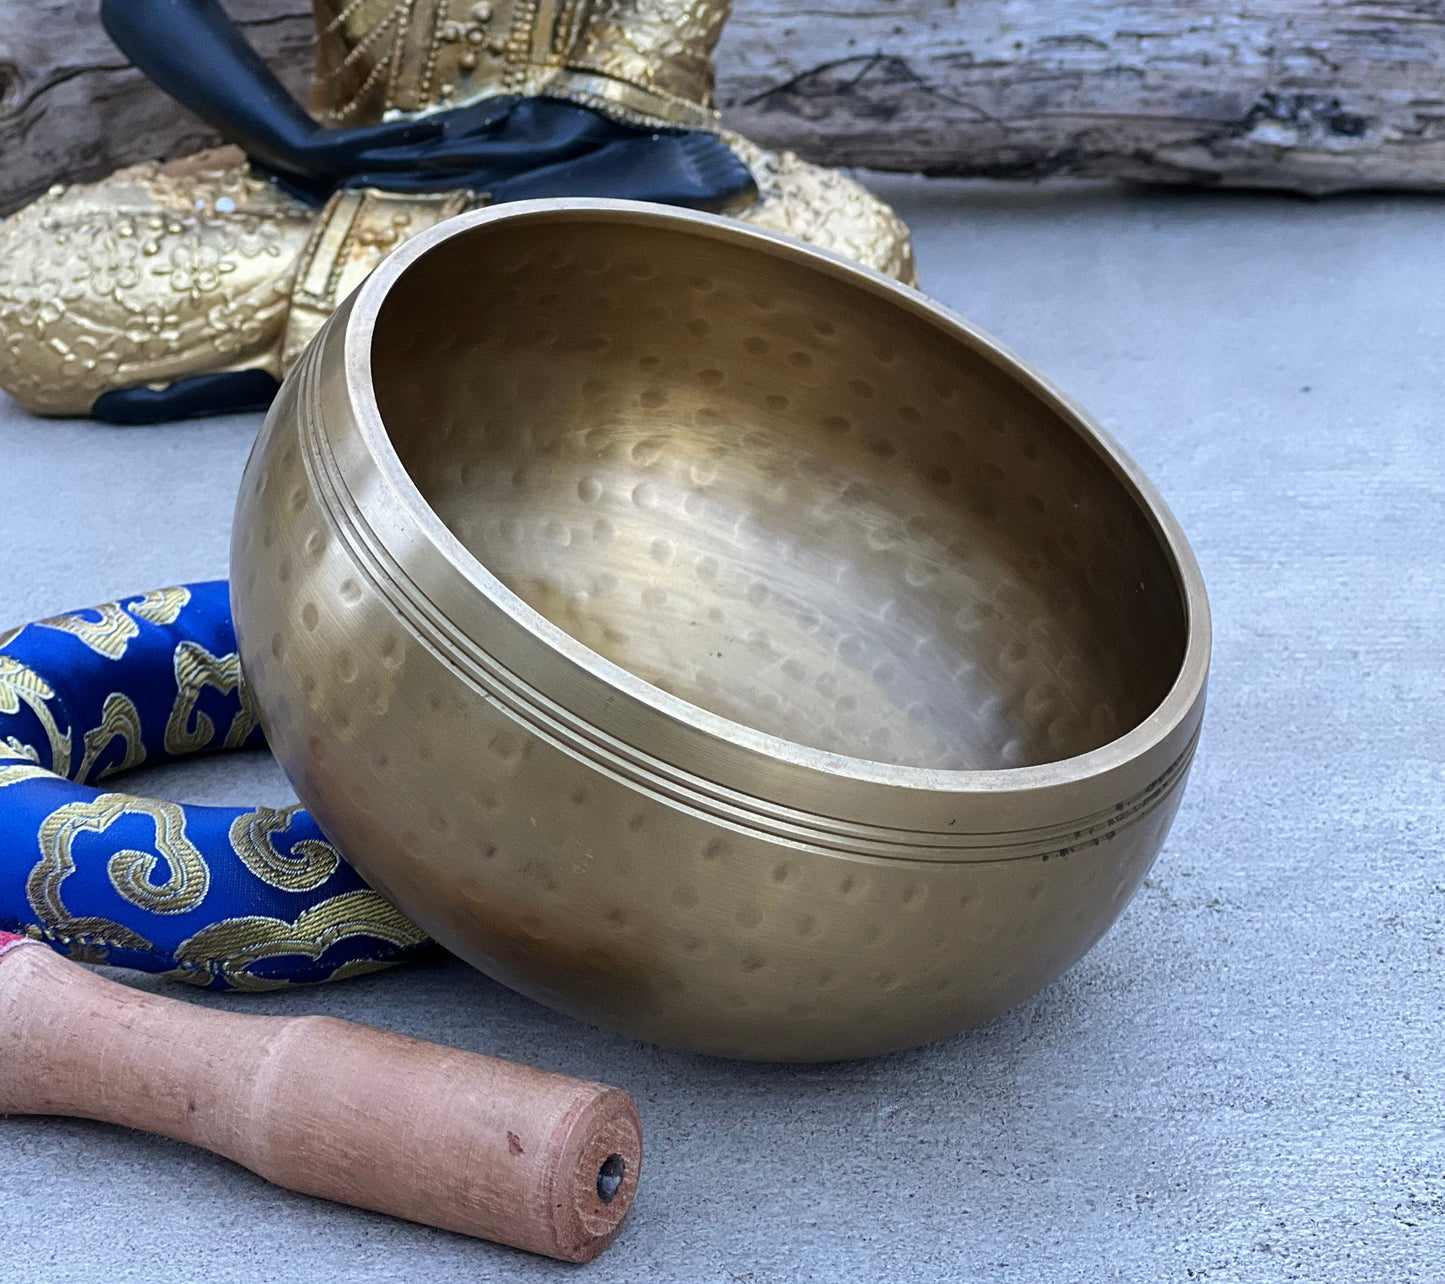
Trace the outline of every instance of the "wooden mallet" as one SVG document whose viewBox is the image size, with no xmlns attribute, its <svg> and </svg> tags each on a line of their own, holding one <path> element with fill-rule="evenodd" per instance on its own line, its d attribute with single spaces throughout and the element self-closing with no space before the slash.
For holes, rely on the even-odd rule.
<svg viewBox="0 0 1445 1284">
<path fill-rule="evenodd" d="M 219 1153 L 283 1187 L 575 1262 L 590 1261 L 613 1241 L 635 1195 L 641 1160 L 641 1125 L 633 1098 L 618 1089 L 324 1017 L 270 1017 L 219 1012 L 137 991 L 104 979 L 25 937 L 0 934 L 0 1113 L 80 1116 L 158 1133 Z"/>
</svg>

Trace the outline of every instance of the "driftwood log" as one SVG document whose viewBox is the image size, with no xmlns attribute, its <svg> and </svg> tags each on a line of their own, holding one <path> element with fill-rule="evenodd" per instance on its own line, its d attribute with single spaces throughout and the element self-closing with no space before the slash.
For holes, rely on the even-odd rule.
<svg viewBox="0 0 1445 1284">
<path fill-rule="evenodd" d="M 1362 188 L 1445 189 L 1445 0 L 1187 0 L 829 0 L 740 0 L 719 52 L 719 99 L 726 123 L 766 145 L 789 147 L 818 162 L 937 174 L 1030 178 L 1057 175 L 1281 188 L 1316 193 Z M 0 0 L 0 212 L 15 208 L 54 181 L 96 177 L 135 159 L 176 156 L 214 141 L 201 124 L 146 83 L 108 42 L 96 19 L 97 0 Z M 302 90 L 310 71 L 309 0 L 230 0 L 230 8 L 288 82 Z"/>
</svg>

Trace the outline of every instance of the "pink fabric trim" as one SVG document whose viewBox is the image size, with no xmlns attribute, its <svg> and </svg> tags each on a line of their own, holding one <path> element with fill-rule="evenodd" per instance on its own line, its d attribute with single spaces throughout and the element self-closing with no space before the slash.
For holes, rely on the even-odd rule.
<svg viewBox="0 0 1445 1284">
<path fill-rule="evenodd" d="M 39 944 L 28 937 L 0 931 L 0 958 L 12 950 L 22 945 Z"/>
</svg>

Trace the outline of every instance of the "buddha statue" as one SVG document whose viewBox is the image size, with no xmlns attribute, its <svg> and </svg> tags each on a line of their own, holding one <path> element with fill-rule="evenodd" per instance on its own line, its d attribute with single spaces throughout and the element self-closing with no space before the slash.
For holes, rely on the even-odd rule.
<svg viewBox="0 0 1445 1284">
<path fill-rule="evenodd" d="M 137 423 L 264 407 L 287 370 L 336 305 L 402 240 L 445 218 L 481 204 L 534 197 L 607 196 L 658 201 L 723 213 L 807 240 L 910 283 L 915 274 L 907 231 L 889 208 L 843 174 L 760 148 L 722 129 L 713 106 L 713 50 L 728 12 L 728 0 L 314 0 L 318 56 L 309 109 L 294 100 L 215 0 L 102 0 L 102 19 L 115 42 L 155 83 L 218 130 L 230 145 L 171 162 L 133 165 L 95 183 L 58 187 L 0 224 L 0 386 L 33 413 Z"/>
</svg>

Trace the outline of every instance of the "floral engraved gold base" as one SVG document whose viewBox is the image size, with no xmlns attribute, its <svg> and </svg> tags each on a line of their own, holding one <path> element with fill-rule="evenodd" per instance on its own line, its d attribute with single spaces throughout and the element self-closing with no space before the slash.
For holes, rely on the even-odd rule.
<svg viewBox="0 0 1445 1284">
<path fill-rule="evenodd" d="M 196 373 L 265 368 L 280 376 L 281 341 L 287 325 L 295 266 L 315 222 L 316 212 L 250 173 L 238 151 L 223 148 L 174 165 L 144 164 L 130 167 L 97 184 L 55 189 L 0 225 L 0 385 L 23 405 L 41 414 L 85 414 L 100 394 L 110 389 L 170 381 Z"/>
</svg>

